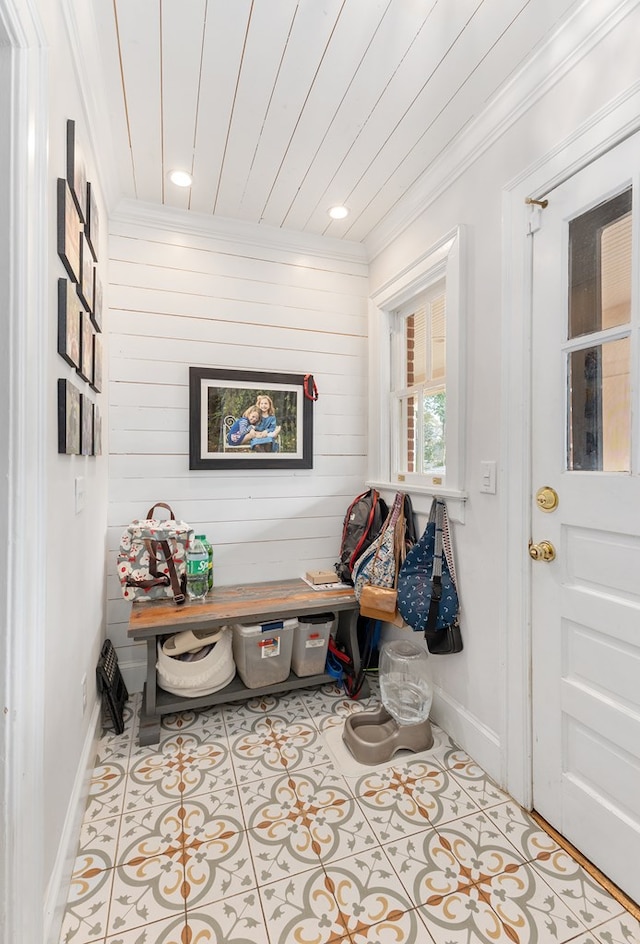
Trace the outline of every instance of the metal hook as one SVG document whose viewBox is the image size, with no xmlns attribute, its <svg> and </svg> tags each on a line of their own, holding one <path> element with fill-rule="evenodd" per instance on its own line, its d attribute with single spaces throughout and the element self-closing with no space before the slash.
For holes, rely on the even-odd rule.
<svg viewBox="0 0 640 944">
<path fill-rule="evenodd" d="M 530 205 L 535 205 L 540 207 L 544 209 L 548 206 L 548 200 L 544 199 L 543 200 L 539 200 L 529 197 L 525 198 L 525 204 Z"/>
</svg>

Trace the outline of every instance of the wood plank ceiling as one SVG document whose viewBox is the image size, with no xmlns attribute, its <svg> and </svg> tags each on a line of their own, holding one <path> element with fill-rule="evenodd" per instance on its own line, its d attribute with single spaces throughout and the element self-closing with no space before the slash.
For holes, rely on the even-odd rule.
<svg viewBox="0 0 640 944">
<path fill-rule="evenodd" d="M 93 0 L 121 197 L 316 234 L 363 241 L 426 170 L 482 111 L 567 15 L 579 5 L 575 0 Z M 175 168 L 193 173 L 193 186 L 182 190 L 168 181 L 168 173 Z M 345 220 L 331 221 L 327 210 L 342 203 L 351 211 Z"/>
</svg>

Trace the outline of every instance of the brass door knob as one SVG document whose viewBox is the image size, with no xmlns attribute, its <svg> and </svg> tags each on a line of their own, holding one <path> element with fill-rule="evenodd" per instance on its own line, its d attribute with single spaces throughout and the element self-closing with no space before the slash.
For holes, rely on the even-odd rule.
<svg viewBox="0 0 640 944">
<path fill-rule="evenodd" d="M 544 561 L 548 562 L 553 561 L 556 557 L 556 552 L 554 547 L 549 541 L 543 541 L 536 544 L 529 542 L 529 553 L 531 558 L 536 561 Z"/>
</svg>

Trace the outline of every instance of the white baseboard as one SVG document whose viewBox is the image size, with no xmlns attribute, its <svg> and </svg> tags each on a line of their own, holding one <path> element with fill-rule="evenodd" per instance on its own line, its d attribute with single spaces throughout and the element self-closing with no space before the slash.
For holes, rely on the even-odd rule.
<svg viewBox="0 0 640 944">
<path fill-rule="evenodd" d="M 449 735 L 458 746 L 467 752 L 486 773 L 500 786 L 502 764 L 500 740 L 496 733 L 485 725 L 465 707 L 436 686 L 434 690 L 434 695 L 430 718 Z"/>
<path fill-rule="evenodd" d="M 101 721 L 101 703 L 98 699 L 93 709 L 68 806 L 64 825 L 53 870 L 46 889 L 44 908 L 44 935 L 43 940 L 49 944 L 58 944 L 60 932 L 75 860 L 82 819 L 88 796 L 91 776 L 93 772 Z"/>
</svg>

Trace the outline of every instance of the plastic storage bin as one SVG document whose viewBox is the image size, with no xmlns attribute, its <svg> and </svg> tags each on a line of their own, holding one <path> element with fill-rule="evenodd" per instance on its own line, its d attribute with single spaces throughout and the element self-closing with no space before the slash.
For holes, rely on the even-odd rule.
<svg viewBox="0 0 640 944">
<path fill-rule="evenodd" d="M 298 625 L 298 620 L 294 618 L 253 625 L 233 625 L 233 653 L 238 673 L 246 687 L 252 689 L 279 683 L 287 679 L 291 668 L 291 660 L 294 632 Z"/>
<path fill-rule="evenodd" d="M 331 612 L 298 617 L 298 627 L 294 632 L 291 666 L 295 674 L 301 677 L 324 673 L 330 633 L 335 623 L 335 615 Z"/>
</svg>

